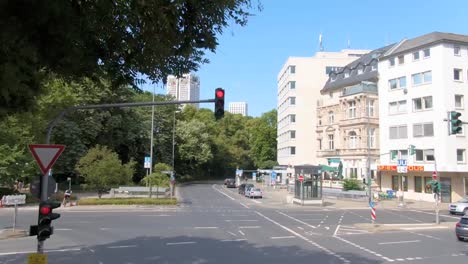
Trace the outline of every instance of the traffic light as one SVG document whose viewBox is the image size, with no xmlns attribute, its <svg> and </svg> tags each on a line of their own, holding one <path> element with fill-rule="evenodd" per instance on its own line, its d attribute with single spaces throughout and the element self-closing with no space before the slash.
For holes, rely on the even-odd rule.
<svg viewBox="0 0 468 264">
<path fill-rule="evenodd" d="M 450 134 L 458 134 L 462 133 L 462 121 L 458 119 L 461 115 L 461 113 L 460 112 L 452 111 L 450 113 Z"/>
<path fill-rule="evenodd" d="M 220 88 L 217 88 L 215 91 L 215 109 L 214 116 L 215 114 L 215 119 L 218 120 L 224 117 L 224 101 L 225 93 L 224 89 Z"/>
<path fill-rule="evenodd" d="M 37 237 L 39 241 L 43 241 L 50 237 L 53 233 L 53 228 L 51 225 L 52 221 L 59 218 L 60 214 L 51 212 L 54 209 L 60 207 L 61 204 L 59 202 L 49 201 L 44 201 L 46 202 L 41 202 L 39 206 L 39 213 L 37 231 Z"/>
<path fill-rule="evenodd" d="M 440 183 L 439 181 L 433 180 L 431 183 L 433 193 L 436 194 L 438 194 L 439 196 L 440 192 L 440 188 L 441 190 Z"/>
<path fill-rule="evenodd" d="M 413 145 L 409 145 L 410 152 L 409 150 L 410 154 L 410 155 L 414 155 L 415 153 L 416 147 Z"/>
</svg>

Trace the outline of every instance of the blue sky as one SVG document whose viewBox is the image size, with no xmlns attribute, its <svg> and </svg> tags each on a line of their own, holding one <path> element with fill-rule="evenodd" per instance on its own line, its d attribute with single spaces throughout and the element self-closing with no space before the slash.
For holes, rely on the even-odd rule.
<svg viewBox="0 0 468 264">
<path fill-rule="evenodd" d="M 313 56 L 318 50 L 319 45 L 318 38 L 322 31 L 325 51 L 338 51 L 347 47 L 348 38 L 353 49 L 374 49 L 406 38 L 410 38 L 435 31 L 450 32 L 468 35 L 468 3 L 464 0 L 428 0 L 424 1 L 414 0 L 371 1 L 367 0 L 342 1 L 294 0 L 261 0 L 264 9 L 249 19 L 249 23 L 244 28 L 236 25 L 226 29 L 219 39 L 219 45 L 215 53 L 206 54 L 211 63 L 202 65 L 198 73 L 201 84 L 201 99 L 213 99 L 215 87 L 223 87 L 226 91 L 226 109 L 229 102 L 238 101 L 247 101 L 249 109 L 249 115 L 256 116 L 276 108 L 277 98 L 276 77 L 288 56 Z M 164 93 L 160 85 L 156 92 Z M 211 104 L 200 107 L 213 108 Z"/>
</svg>

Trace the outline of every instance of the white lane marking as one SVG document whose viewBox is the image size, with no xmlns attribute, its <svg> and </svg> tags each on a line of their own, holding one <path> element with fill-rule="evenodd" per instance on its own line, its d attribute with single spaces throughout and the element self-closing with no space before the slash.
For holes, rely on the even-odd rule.
<svg viewBox="0 0 468 264">
<path fill-rule="evenodd" d="M 289 232 L 297 237 L 298 237 L 318 248 L 324 251 L 328 254 L 336 257 L 342 261 L 344 263 L 350 263 L 350 261 L 349 260 L 334 252 L 328 249 L 305 237 L 291 229 L 279 223 L 264 215 L 257 211 L 254 212 L 258 214 L 258 215 L 264 218 L 274 224 L 280 227 Z"/>
<path fill-rule="evenodd" d="M 359 245 L 349 241 L 343 238 L 336 236 L 334 236 L 336 239 L 341 240 L 341 241 L 358 248 L 367 252 L 374 255 L 375 256 L 379 257 L 389 262 L 393 262 L 394 260 L 390 258 L 383 256 L 382 255 L 377 253 L 373 251 L 363 247 Z"/>
<path fill-rule="evenodd" d="M 218 227 L 210 227 L 206 226 L 208 227 L 194 227 L 194 229 L 218 229 Z"/>
<path fill-rule="evenodd" d="M 337 228 L 336 228 L 334 233 L 333 236 L 336 236 L 338 231 L 340 227 L 340 225 L 337 225 Z"/>
<path fill-rule="evenodd" d="M 245 236 L 245 232 L 244 234 L 240 229 L 239 232 L 239 233 L 244 236 Z"/>
<path fill-rule="evenodd" d="M 232 235 L 237 237 L 238 236 L 234 233 L 229 231 L 227 232 Z"/>
<path fill-rule="evenodd" d="M 43 251 L 46 253 L 55 252 L 62 252 L 75 251 L 79 251 L 82 249 L 80 248 L 70 248 L 68 249 L 63 249 L 47 250 Z M 36 251 L 20 251 L 18 252 L 12 252 L 0 253 L 0 256 L 14 255 L 19 254 L 23 254 L 36 253 Z"/>
<path fill-rule="evenodd" d="M 259 226 L 241 226 L 238 228 L 247 229 L 262 228 Z"/>
<path fill-rule="evenodd" d="M 176 242 L 166 243 L 166 245 L 181 245 L 190 244 L 194 244 L 198 242 L 190 241 L 186 241 L 188 242 Z"/>
<path fill-rule="evenodd" d="M 280 214 L 281 214 L 291 219 L 295 220 L 295 221 L 307 226 L 312 228 L 315 229 L 316 227 L 309 224 L 300 220 L 290 216 L 286 214 L 279 211 L 276 212 Z"/>
<path fill-rule="evenodd" d="M 224 220 L 227 222 L 233 222 L 237 221 L 246 222 L 255 222 L 259 220 L 248 220 L 240 219 L 238 220 Z"/>
<path fill-rule="evenodd" d="M 423 221 L 404 215 L 400 214 L 398 214 L 391 211 L 399 211 L 397 210 L 387 210 L 389 211 L 385 211 L 388 213 L 399 216 L 401 218 L 406 218 L 413 221 L 420 223 L 423 223 Z"/>
<path fill-rule="evenodd" d="M 106 248 L 112 249 L 127 248 L 134 248 L 138 246 L 136 245 L 125 245 L 121 246 L 109 246 Z"/>
<path fill-rule="evenodd" d="M 73 229 L 65 228 L 54 228 L 55 231 L 70 231 Z"/>
<path fill-rule="evenodd" d="M 320 221 L 324 219 L 308 218 L 310 219 L 301 219 L 304 221 Z"/>
<path fill-rule="evenodd" d="M 412 209 L 410 210 L 412 211 L 422 213 L 433 215 L 435 216 L 435 213 L 428 212 Z M 440 217 L 452 218 L 455 219 L 459 220 L 461 218 L 459 217 L 452 216 L 446 215 L 440 215 Z"/>
<path fill-rule="evenodd" d="M 331 228 L 327 226 L 323 228 L 327 229 L 325 230 L 329 230 Z"/>
<path fill-rule="evenodd" d="M 213 184 L 212 187 L 213 189 L 227 197 L 232 200 L 234 200 L 236 199 L 232 197 L 225 193 L 221 191 L 216 188 L 215 189 L 216 184 Z"/>
<path fill-rule="evenodd" d="M 410 233 L 421 236 L 428 238 L 434 239 L 437 240 L 441 240 L 441 238 L 436 237 L 429 235 L 419 233 L 413 232 L 410 231 Z"/>
<path fill-rule="evenodd" d="M 296 228 L 303 230 L 304 230 L 304 228 L 299 226 Z"/>
<path fill-rule="evenodd" d="M 295 238 L 295 236 L 281 236 L 279 237 L 270 237 L 270 239 L 284 239 L 291 238 Z"/>
<path fill-rule="evenodd" d="M 401 228 L 399 229 L 406 230 L 422 230 L 439 229 L 445 229 L 449 227 L 443 226 L 432 226 L 430 227 L 415 227 L 405 228 Z"/>
<path fill-rule="evenodd" d="M 417 243 L 422 241 L 419 240 L 413 240 L 409 241 L 403 241 L 387 242 L 383 242 L 377 243 L 380 245 L 384 245 L 397 244 L 412 243 Z"/>
<path fill-rule="evenodd" d="M 112 228 L 107 228 L 103 227 L 98 229 L 105 231 L 106 230 L 110 230 Z"/>
<path fill-rule="evenodd" d="M 414 224 L 410 224 L 406 223 L 404 224 L 383 224 L 386 226 L 426 226 L 435 225 L 432 223 L 426 223 Z"/>
<path fill-rule="evenodd" d="M 251 200 L 254 202 L 258 204 L 262 203 L 263 202 L 253 199 L 255 200 Z"/>
<path fill-rule="evenodd" d="M 243 207 L 248 208 L 250 208 L 248 206 L 243 203 L 240 203 Z"/>
<path fill-rule="evenodd" d="M 157 214 L 153 214 L 151 215 L 148 214 L 144 215 L 138 215 L 144 217 L 149 216 L 153 216 L 157 217 L 162 216 L 171 216 L 166 214 L 155 215 Z"/>
<path fill-rule="evenodd" d="M 226 240 L 221 240 L 221 242 L 236 242 L 241 241 L 245 241 L 248 239 L 224 239 Z"/>
</svg>

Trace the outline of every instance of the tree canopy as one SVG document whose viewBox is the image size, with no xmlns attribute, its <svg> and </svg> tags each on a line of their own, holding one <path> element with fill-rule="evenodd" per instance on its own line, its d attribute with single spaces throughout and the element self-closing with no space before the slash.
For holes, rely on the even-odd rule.
<svg viewBox="0 0 468 264">
<path fill-rule="evenodd" d="M 252 9 L 261 9 L 260 3 L 253 7 L 251 0 L 178 0 L 174 1 L 158 0 L 149 1 L 139 0 L 68 0 L 58 1 L 24 0 L 0 0 L 0 80 L 0 115 L 5 113 L 23 111 L 31 107 L 36 96 L 42 92 L 42 83 L 51 72 L 66 80 L 74 80 L 86 77 L 96 80 L 103 78 L 111 81 L 112 88 L 124 84 L 135 87 L 143 81 L 142 76 L 146 76 L 153 81 L 163 80 L 169 74 L 181 74 L 197 70 L 200 65 L 207 62 L 205 55 L 206 50 L 214 52 L 218 44 L 217 38 L 231 22 L 245 25 Z"/>
</svg>

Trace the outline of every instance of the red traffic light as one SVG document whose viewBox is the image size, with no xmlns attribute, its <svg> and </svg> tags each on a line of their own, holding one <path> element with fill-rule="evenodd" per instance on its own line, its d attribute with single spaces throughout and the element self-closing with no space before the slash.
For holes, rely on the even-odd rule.
<svg viewBox="0 0 468 264">
<path fill-rule="evenodd" d="M 217 89 L 215 95 L 217 98 L 223 98 L 224 96 L 224 92 L 225 94 L 224 90 L 220 89 Z"/>
<path fill-rule="evenodd" d="M 52 210 L 51 209 L 50 207 L 44 206 L 46 207 L 41 207 L 40 210 L 40 214 L 42 215 L 46 215 L 50 214 Z"/>
</svg>

